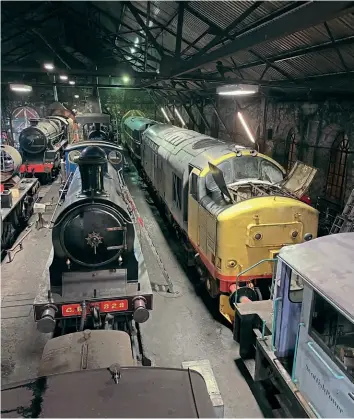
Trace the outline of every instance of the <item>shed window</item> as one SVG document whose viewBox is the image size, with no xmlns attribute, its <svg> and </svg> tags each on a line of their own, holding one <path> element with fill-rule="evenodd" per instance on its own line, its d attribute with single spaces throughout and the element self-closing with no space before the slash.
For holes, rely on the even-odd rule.
<svg viewBox="0 0 354 419">
<path fill-rule="evenodd" d="M 287 149 L 287 158 L 288 156 L 287 165 L 287 170 L 289 173 L 291 169 L 295 163 L 297 159 L 297 141 L 295 131 L 292 127 L 289 132 L 286 139 Z"/>
<path fill-rule="evenodd" d="M 344 196 L 345 184 L 346 166 L 348 157 L 349 149 L 349 144 L 348 137 L 343 133 L 339 133 L 333 144 L 331 148 L 329 168 L 327 179 L 327 185 L 326 194 L 327 198 L 332 200 L 341 202 Z"/>
<path fill-rule="evenodd" d="M 177 175 L 173 174 L 173 200 L 175 203 L 177 208 L 180 209 L 182 208 L 181 202 L 182 192 L 182 181 Z"/>
</svg>

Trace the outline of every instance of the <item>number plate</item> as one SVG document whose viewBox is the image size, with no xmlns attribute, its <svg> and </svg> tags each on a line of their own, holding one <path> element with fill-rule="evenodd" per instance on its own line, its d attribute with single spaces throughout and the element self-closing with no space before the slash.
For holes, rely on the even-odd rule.
<svg viewBox="0 0 354 419">
<path fill-rule="evenodd" d="M 115 300 L 111 301 L 105 301 L 101 302 L 87 303 L 87 312 L 89 312 L 91 306 L 98 306 L 100 311 L 104 313 L 111 312 L 124 311 L 128 310 L 128 300 Z M 71 304 L 67 305 L 62 305 L 62 316 L 65 317 L 76 316 L 80 316 L 82 312 L 81 304 Z"/>
</svg>

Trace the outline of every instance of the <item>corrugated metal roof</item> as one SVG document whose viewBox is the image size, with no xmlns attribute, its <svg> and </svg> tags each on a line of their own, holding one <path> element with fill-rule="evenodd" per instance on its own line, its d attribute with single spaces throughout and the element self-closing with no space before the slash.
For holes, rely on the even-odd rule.
<svg viewBox="0 0 354 419">
<path fill-rule="evenodd" d="M 177 2 L 171 1 L 151 1 L 150 10 L 150 14 L 151 18 L 158 22 L 163 24 L 167 24 L 176 13 L 178 9 L 178 5 Z M 147 14 L 147 1 L 132 1 L 132 4 L 138 9 Z"/>
<path fill-rule="evenodd" d="M 327 22 L 331 32 L 334 38 L 339 38 L 348 36 L 352 36 L 354 33 L 354 16 L 353 14 L 349 14 L 347 15 Z"/>
<path fill-rule="evenodd" d="M 275 55 L 294 49 L 305 47 L 312 45 L 319 44 L 330 41 L 330 39 L 323 25 L 322 27 L 315 27 L 302 31 L 293 34 L 285 37 L 268 42 L 265 42 L 256 46 L 252 49 L 259 54 L 265 57 L 269 57 Z"/>
<path fill-rule="evenodd" d="M 293 2 L 290 1 L 264 1 L 259 7 L 252 11 L 252 13 L 236 26 L 236 28 L 230 34 L 235 34 L 240 31 L 255 23 L 259 20 L 278 10 L 283 8 L 287 6 Z M 241 2 L 245 4 L 250 4 L 243 10 L 247 10 L 253 2 Z M 239 15 L 243 14 L 241 12 Z"/>
<path fill-rule="evenodd" d="M 190 6 L 222 29 L 225 29 L 229 25 L 254 3 L 250 1 L 193 1 L 189 3 Z"/>
</svg>

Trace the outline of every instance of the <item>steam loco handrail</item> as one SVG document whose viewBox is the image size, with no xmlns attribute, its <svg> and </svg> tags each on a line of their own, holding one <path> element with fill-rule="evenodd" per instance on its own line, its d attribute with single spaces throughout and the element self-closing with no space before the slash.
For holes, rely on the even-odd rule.
<svg viewBox="0 0 354 419">
<path fill-rule="evenodd" d="M 104 147 L 109 148 L 120 151 L 122 151 L 122 146 L 120 146 L 111 142 L 107 141 L 101 141 L 87 140 L 85 141 L 81 141 L 70 145 L 65 149 L 65 153 L 67 153 L 74 150 L 88 147 L 93 145 L 95 146 L 99 145 L 100 147 Z"/>
<path fill-rule="evenodd" d="M 69 176 L 67 178 L 58 200 L 56 205 L 51 219 L 49 225 L 49 229 L 52 229 L 54 226 L 54 217 L 55 219 L 57 209 L 61 201 L 63 195 L 66 190 L 66 187 L 70 182 L 73 176 L 73 172 L 70 172 Z"/>
</svg>

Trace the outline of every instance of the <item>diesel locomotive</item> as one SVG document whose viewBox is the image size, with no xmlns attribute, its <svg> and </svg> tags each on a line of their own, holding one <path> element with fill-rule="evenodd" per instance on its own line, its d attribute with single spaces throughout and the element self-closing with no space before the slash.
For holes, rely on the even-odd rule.
<svg viewBox="0 0 354 419">
<path fill-rule="evenodd" d="M 48 181 L 55 177 L 60 169 L 60 160 L 64 148 L 71 140 L 71 136 L 75 119 L 75 115 L 69 110 L 59 103 L 57 107 L 53 107 L 52 115 L 41 119 L 34 119 L 30 120 L 30 126 L 26 128 L 20 133 L 19 140 L 20 152 L 22 156 L 23 163 L 20 169 L 21 173 L 32 176 L 35 175 L 39 177 L 44 181 Z"/>
<path fill-rule="evenodd" d="M 122 123 L 121 132 L 123 144 L 127 147 L 132 157 L 135 161 L 139 163 L 141 159 L 141 149 L 142 135 L 146 129 L 153 125 L 158 124 L 158 122 L 144 117 L 141 112 L 137 111 L 131 111 L 122 117 Z"/>
<path fill-rule="evenodd" d="M 277 417 L 316 417 L 327 418 L 352 416 L 354 409 L 354 307 L 352 297 L 354 290 L 353 282 L 354 268 L 353 262 L 354 242 L 354 233 L 341 233 L 319 238 L 309 242 L 282 248 L 279 253 L 272 287 L 274 291 L 271 301 L 260 301 L 253 303 L 236 304 L 234 339 L 239 342 L 241 359 L 249 371 L 255 383 L 270 395 L 273 400 L 272 404 L 262 403 L 266 409 L 278 410 Z"/>
<path fill-rule="evenodd" d="M 254 300 L 269 299 L 273 265 L 269 260 L 275 257 L 283 246 L 302 242 L 317 237 L 318 211 L 301 201 L 317 170 L 298 162 L 286 178 L 284 168 L 271 158 L 252 149 L 226 143 L 203 134 L 165 124 L 153 124 L 141 134 L 140 158 L 143 175 L 157 193 L 172 223 L 183 238 L 190 265 L 195 265 L 211 297 L 218 298 L 220 311 L 226 319 L 232 322 L 234 317 L 234 302 Z"/>
</svg>

